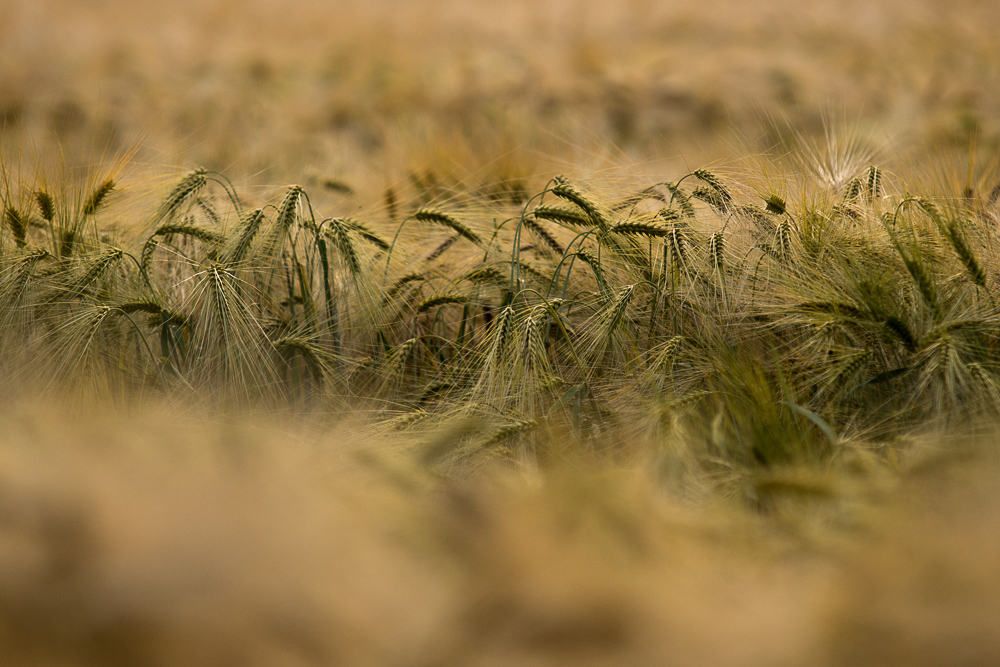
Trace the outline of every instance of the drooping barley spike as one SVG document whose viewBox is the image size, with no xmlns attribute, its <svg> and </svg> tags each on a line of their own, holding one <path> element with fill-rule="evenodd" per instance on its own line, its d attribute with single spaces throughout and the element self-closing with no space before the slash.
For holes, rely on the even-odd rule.
<svg viewBox="0 0 1000 667">
<path fill-rule="evenodd" d="M 633 207 L 642 201 L 648 199 L 653 199 L 665 201 L 664 196 L 657 190 L 656 186 L 651 186 L 639 192 L 629 196 L 620 201 L 612 207 L 612 211 L 617 212 Z"/>
<path fill-rule="evenodd" d="M 343 224 L 349 229 L 357 233 L 360 237 L 384 251 L 389 250 L 390 244 L 383 239 L 361 222 L 351 219 L 343 219 Z"/>
<path fill-rule="evenodd" d="M 384 195 L 384 199 L 386 212 L 390 221 L 396 221 L 398 218 L 398 204 L 395 189 L 391 186 L 386 188 Z"/>
<path fill-rule="evenodd" d="M 28 222 L 27 218 L 12 206 L 7 206 L 5 210 L 5 219 L 11 230 L 16 245 L 20 248 L 26 247 L 26 235 L 28 227 Z"/>
<path fill-rule="evenodd" d="M 392 348 L 380 372 L 384 380 L 392 380 L 402 375 L 405 369 L 406 364 L 412 354 L 417 342 L 416 338 L 411 338 Z"/>
<path fill-rule="evenodd" d="M 692 193 L 692 197 L 708 204 L 720 215 L 724 216 L 729 212 L 729 208 L 724 198 L 720 196 L 718 192 L 713 189 L 705 187 L 696 187 Z"/>
<path fill-rule="evenodd" d="M 386 294 L 383 302 L 386 303 L 397 296 L 406 286 L 418 281 L 424 281 L 425 277 L 423 273 L 415 272 L 403 276 L 395 281 Z"/>
<path fill-rule="evenodd" d="M 586 214 L 579 211 L 561 207 L 549 206 L 537 206 L 531 213 L 537 219 L 555 222 L 559 224 L 577 228 L 585 228 L 594 225 Z"/>
<path fill-rule="evenodd" d="M 494 267 L 486 267 L 484 268 L 476 269 L 463 276 L 462 280 L 466 280 L 480 285 L 485 284 L 490 284 L 499 286 L 507 283 L 507 279 L 500 270 Z"/>
<path fill-rule="evenodd" d="M 121 248 L 115 247 L 111 247 L 104 251 L 91 261 L 81 276 L 75 283 L 72 293 L 77 294 L 81 293 L 92 285 L 100 281 L 123 257 L 123 252 Z"/>
<path fill-rule="evenodd" d="M 853 305 L 837 302 L 806 302 L 797 305 L 795 308 L 800 311 L 811 313 L 819 313 L 833 316 L 839 318 L 851 319 L 859 321 L 862 321 L 868 318 L 865 312 Z"/>
<path fill-rule="evenodd" d="M 926 264 L 917 256 L 911 256 L 904 252 L 903 248 L 898 248 L 899 253 L 908 271 L 913 279 L 922 298 L 935 314 L 940 315 L 941 311 L 936 288 L 934 281 L 927 268 Z"/>
<path fill-rule="evenodd" d="M 784 199 L 775 193 L 771 193 L 765 200 L 767 212 L 777 215 L 783 215 L 786 211 L 786 203 Z"/>
<path fill-rule="evenodd" d="M 670 255 L 671 261 L 676 267 L 681 268 L 687 265 L 688 252 L 687 241 L 683 231 L 677 228 L 673 228 L 668 233 L 665 239 L 665 245 Z"/>
<path fill-rule="evenodd" d="M 234 311 L 231 305 L 231 299 L 228 293 L 229 289 L 228 281 L 232 276 L 225 267 L 215 264 L 208 269 L 209 289 L 219 334 L 223 345 L 228 346 L 234 338 Z"/>
<path fill-rule="evenodd" d="M 866 179 L 866 196 L 871 203 L 882 197 L 883 192 L 881 182 L 882 176 L 881 170 L 872 165 L 869 168 Z"/>
<path fill-rule="evenodd" d="M 671 205 L 676 201 L 680 213 L 683 218 L 693 218 L 695 215 L 695 210 L 688 195 L 676 185 L 668 183 L 664 185 L 671 193 Z"/>
<path fill-rule="evenodd" d="M 506 351 L 513 327 L 515 315 L 514 310 L 511 306 L 506 306 L 501 312 L 494 325 L 493 333 L 487 363 L 498 364 L 505 355 Z"/>
<path fill-rule="evenodd" d="M 481 240 L 479 236 L 469 228 L 453 216 L 435 209 L 420 209 L 413 214 L 413 218 L 419 221 L 424 222 L 441 225 L 450 228 L 460 235 L 475 244 L 480 244 Z"/>
<path fill-rule="evenodd" d="M 549 233 L 547 229 L 538 222 L 530 217 L 526 216 L 523 220 L 524 227 L 526 227 L 549 248 L 558 255 L 563 255 L 565 250 L 557 240 Z"/>
<path fill-rule="evenodd" d="M 528 261 L 521 260 L 519 264 L 522 274 L 525 274 L 531 277 L 541 284 L 546 284 L 550 283 L 552 276 L 546 274 Z"/>
<path fill-rule="evenodd" d="M 907 324 L 899 318 L 894 316 L 889 316 L 884 318 L 883 322 L 888 329 L 899 339 L 907 350 L 912 352 L 917 349 L 917 340 Z"/>
<path fill-rule="evenodd" d="M 721 209 L 727 209 L 731 207 L 733 203 L 733 197 L 723 183 L 721 179 L 714 174 L 704 169 L 698 169 L 691 173 L 711 188 L 718 195 L 721 200 Z"/>
<path fill-rule="evenodd" d="M 464 304 L 468 302 L 468 297 L 460 294 L 443 294 L 430 297 L 419 304 L 416 309 L 417 314 L 423 313 L 441 306 L 459 304 Z"/>
<path fill-rule="evenodd" d="M 515 436 L 532 431 L 538 427 L 538 422 L 535 420 L 520 420 L 508 425 L 498 428 L 481 441 L 480 448 L 488 448 L 493 447 Z"/>
<path fill-rule="evenodd" d="M 862 192 L 863 187 L 861 179 L 857 178 L 853 178 L 848 183 L 845 189 L 843 200 L 844 203 L 853 203 L 858 201 Z"/>
<path fill-rule="evenodd" d="M 616 297 L 610 310 L 607 324 L 606 331 L 610 333 L 618 329 L 624 318 L 624 316 L 635 292 L 635 285 L 626 285 L 621 289 Z"/>
<path fill-rule="evenodd" d="M 783 220 L 777 227 L 776 238 L 777 251 L 782 259 L 787 260 L 791 259 L 791 247 L 792 237 L 790 224 L 787 220 Z"/>
<path fill-rule="evenodd" d="M 154 231 L 153 236 L 158 236 L 179 235 L 197 239 L 208 244 L 215 246 L 221 245 L 225 241 L 225 237 L 221 234 L 208 229 L 197 227 L 192 225 L 176 224 L 166 224 L 159 227 Z"/>
<path fill-rule="evenodd" d="M 16 271 L 12 279 L 4 281 L 3 288 L 0 292 L 0 314 L 11 312 L 12 308 L 19 304 L 37 265 L 41 260 L 49 256 L 49 252 L 39 248 L 28 253 L 18 262 Z"/>
<path fill-rule="evenodd" d="M 279 207 L 277 215 L 275 219 L 275 223 L 281 230 L 287 230 L 291 228 L 297 217 L 297 207 L 303 193 L 303 188 L 297 184 L 289 187 Z"/>
<path fill-rule="evenodd" d="M 160 242 L 155 236 L 148 239 L 144 245 L 140 257 L 140 270 L 142 274 L 148 282 L 150 269 L 152 265 L 153 256 Z"/>
<path fill-rule="evenodd" d="M 586 249 L 580 249 L 574 254 L 589 266 L 593 272 L 597 280 L 600 291 L 604 293 L 607 288 L 606 276 L 602 267 L 596 256 Z"/>
<path fill-rule="evenodd" d="M 609 233 L 616 233 L 628 235 L 637 235 L 651 237 L 662 237 L 667 235 L 670 230 L 654 224 L 639 222 L 622 222 L 615 225 L 609 229 Z"/>
<path fill-rule="evenodd" d="M 939 228 L 943 230 L 946 228 L 940 210 L 934 202 L 926 198 L 920 197 L 915 199 L 915 200 L 919 207 Z"/>
<path fill-rule="evenodd" d="M 99 185 L 90 196 L 85 203 L 82 211 L 84 216 L 89 216 L 94 214 L 105 201 L 107 197 L 115 188 L 116 184 L 114 180 L 109 178 Z"/>
<path fill-rule="evenodd" d="M 439 257 L 456 243 L 461 237 L 458 233 L 449 237 L 430 252 L 425 258 L 425 262 L 432 262 L 439 258 Z"/>
<path fill-rule="evenodd" d="M 216 211 L 209 201 L 202 197 L 198 197 L 195 202 L 199 209 L 202 211 L 212 224 L 217 226 L 221 224 L 221 219 Z"/>
<path fill-rule="evenodd" d="M 341 220 L 336 218 L 329 221 L 330 227 L 324 229 L 324 233 L 332 241 L 337 252 L 349 272 L 355 280 L 359 280 L 361 273 L 361 266 L 358 252 L 348 228 Z"/>
<path fill-rule="evenodd" d="M 422 408 L 419 408 L 380 423 L 386 427 L 395 431 L 403 430 L 429 416 L 431 414 Z"/>
<path fill-rule="evenodd" d="M 945 227 L 943 231 L 946 238 L 974 283 L 981 287 L 986 287 L 986 272 L 973 250 L 967 241 L 957 221 L 951 220 Z"/>
<path fill-rule="evenodd" d="M 246 214 L 235 232 L 227 239 L 220 258 L 223 265 L 230 265 L 242 262 L 246 259 L 253 241 L 264 219 L 264 210 L 259 208 L 251 211 Z"/>
<path fill-rule="evenodd" d="M 608 221 L 595 202 L 584 194 L 563 176 L 558 176 L 554 179 L 556 184 L 552 187 L 551 192 L 557 196 L 576 205 L 587 214 L 590 219 L 592 224 L 597 226 L 602 230 L 606 230 L 609 226 Z"/>
<path fill-rule="evenodd" d="M 668 224 L 680 221 L 682 217 L 680 213 L 672 208 L 668 207 L 664 207 L 657 212 L 655 217 L 661 221 Z"/>
<path fill-rule="evenodd" d="M 43 188 L 35 191 L 35 198 L 38 205 L 41 216 L 46 221 L 51 223 L 54 219 L 55 215 L 55 204 L 53 196 Z"/>
<path fill-rule="evenodd" d="M 533 310 L 532 314 L 525 319 L 522 352 L 528 368 L 538 371 L 547 371 L 549 367 L 549 362 L 546 352 L 545 338 L 543 331 L 548 320 L 547 312 L 543 308 L 542 312 L 537 313 Z"/>
<path fill-rule="evenodd" d="M 709 240 L 708 252 L 711 267 L 715 270 L 721 273 L 725 267 L 724 252 L 724 239 L 722 231 L 712 233 Z"/>
<path fill-rule="evenodd" d="M 833 378 L 833 382 L 842 383 L 846 381 L 853 384 L 854 381 L 874 354 L 873 350 L 856 350 L 843 353 L 834 357 L 836 364 L 836 369 Z"/>
<path fill-rule="evenodd" d="M 157 222 L 173 217 L 190 198 L 195 196 L 207 183 L 207 171 L 202 168 L 198 168 L 181 179 L 161 205 L 154 219 Z"/>
</svg>

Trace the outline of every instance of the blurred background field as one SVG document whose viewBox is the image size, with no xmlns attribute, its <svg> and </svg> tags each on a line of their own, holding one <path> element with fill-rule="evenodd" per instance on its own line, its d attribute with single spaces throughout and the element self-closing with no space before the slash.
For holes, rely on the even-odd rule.
<svg viewBox="0 0 1000 667">
<path fill-rule="evenodd" d="M 997 453 L 1000 412 L 1000 4 L 985 1 L 467 0 L 220 1 L 10 0 L 0 5 L 0 401 L 0 652 L 14 665 L 986 665 L 1000 663 L 1000 501 Z"/>
<path fill-rule="evenodd" d="M 21 149 L 30 160 L 51 156 L 79 165 L 133 150 L 138 164 L 188 167 L 196 164 L 261 183 L 301 182 L 303 175 L 343 182 L 362 193 L 379 192 L 414 175 L 437 179 L 445 187 L 477 188 L 547 176 L 553 169 L 589 175 L 601 170 L 631 168 L 661 173 L 784 147 L 792 131 L 813 139 L 833 124 L 840 133 L 853 128 L 863 140 L 901 160 L 920 148 L 967 150 L 973 137 L 992 150 L 996 145 L 1000 58 L 994 39 L 1000 8 L 988 1 L 789 2 L 544 0 L 496 3 L 431 0 L 360 2 L 182 1 L 165 5 L 109 1 L 11 0 L 0 11 L 0 115 L 5 155 Z"/>
</svg>

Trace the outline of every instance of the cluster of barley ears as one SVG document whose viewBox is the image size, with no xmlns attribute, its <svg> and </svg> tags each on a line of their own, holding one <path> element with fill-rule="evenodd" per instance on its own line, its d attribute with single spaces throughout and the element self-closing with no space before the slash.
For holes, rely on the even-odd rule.
<svg viewBox="0 0 1000 667">
<path fill-rule="evenodd" d="M 961 200 L 899 194 L 884 172 L 871 166 L 834 193 L 823 183 L 798 206 L 773 192 L 753 196 L 737 181 L 705 169 L 619 197 L 598 196 L 583 183 L 558 176 L 526 203 L 406 209 L 395 197 L 389 214 L 364 220 L 321 216 L 301 186 L 289 186 L 272 202 L 249 208 L 224 177 L 199 169 L 184 176 L 144 215 L 116 205 L 116 181 L 100 178 L 75 199 L 5 175 L 0 260 L 0 330 L 3 364 L 11 377 L 50 388 L 80 383 L 112 393 L 184 393 L 224 402 L 278 404 L 308 409 L 340 401 L 365 401 L 377 418 L 400 429 L 461 414 L 482 424 L 460 438 L 471 450 L 534 457 L 541 423 L 565 423 L 582 441 L 608 427 L 652 423 L 659 439 L 683 437 L 701 458 L 749 466 L 830 459 L 851 437 L 880 437 L 919 424 L 994 415 L 1000 407 L 996 253 L 983 208 Z"/>
</svg>

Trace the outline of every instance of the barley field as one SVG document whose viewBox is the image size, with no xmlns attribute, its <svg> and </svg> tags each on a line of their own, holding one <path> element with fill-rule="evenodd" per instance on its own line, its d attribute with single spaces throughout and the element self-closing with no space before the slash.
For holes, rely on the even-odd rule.
<svg viewBox="0 0 1000 667">
<path fill-rule="evenodd" d="M 175 1 L 171 4 L 10 0 L 0 7 L 0 663 L 12 665 L 359 665 L 413 667 L 456 665 L 990 665 L 1000 663 L 1000 53 L 1000 5 L 988 1 L 568 0 Z"/>
</svg>

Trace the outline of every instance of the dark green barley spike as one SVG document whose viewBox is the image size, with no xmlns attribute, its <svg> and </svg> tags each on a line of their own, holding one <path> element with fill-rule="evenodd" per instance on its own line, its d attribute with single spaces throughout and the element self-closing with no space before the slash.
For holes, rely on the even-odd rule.
<svg viewBox="0 0 1000 667">
<path fill-rule="evenodd" d="M 862 184 L 861 180 L 857 178 L 854 178 L 849 181 L 844 193 L 843 202 L 848 203 L 856 202 L 860 197 L 862 190 Z"/>
<path fill-rule="evenodd" d="M 766 211 L 778 215 L 783 215 L 786 211 L 786 203 L 784 199 L 775 193 L 771 193 L 765 200 L 766 204 Z"/>
<path fill-rule="evenodd" d="M 874 201 L 882 196 L 883 192 L 882 193 L 881 176 L 882 178 L 881 170 L 874 166 L 870 166 L 868 172 L 866 180 L 866 193 L 869 201 Z"/>
<path fill-rule="evenodd" d="M 17 246 L 20 248 L 26 247 L 26 234 L 28 226 L 28 222 L 25 217 L 18 210 L 11 206 L 8 206 L 5 211 L 5 218 L 10 228 Z"/>
<path fill-rule="evenodd" d="M 41 217 L 48 222 L 52 222 L 55 215 L 55 204 L 52 195 L 42 188 L 35 192 L 35 198 L 40 211 Z"/>
</svg>

